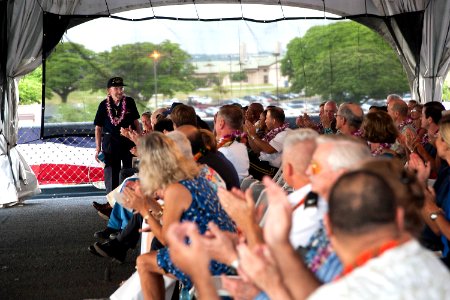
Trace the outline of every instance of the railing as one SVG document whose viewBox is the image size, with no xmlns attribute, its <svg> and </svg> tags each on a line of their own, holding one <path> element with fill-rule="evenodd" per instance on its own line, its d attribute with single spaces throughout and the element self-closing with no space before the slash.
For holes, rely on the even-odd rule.
<svg viewBox="0 0 450 300">
<path fill-rule="evenodd" d="M 95 151 L 94 126 L 90 123 L 66 123 L 62 124 L 47 124 L 43 134 L 52 138 L 40 139 L 40 127 L 30 126 L 19 128 L 18 149 L 34 172 L 40 185 L 51 185 L 55 184 L 62 185 L 87 184 L 92 184 L 99 187 L 103 186 L 103 173 L 102 166 L 94 159 Z M 295 118 L 287 118 L 287 121 L 291 124 L 291 128 L 295 128 Z M 204 119 L 213 130 L 212 118 Z"/>
</svg>

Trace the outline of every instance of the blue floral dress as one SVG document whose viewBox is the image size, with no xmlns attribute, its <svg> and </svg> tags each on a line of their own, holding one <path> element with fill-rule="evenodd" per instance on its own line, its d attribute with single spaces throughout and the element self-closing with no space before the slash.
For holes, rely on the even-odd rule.
<svg viewBox="0 0 450 300">
<path fill-rule="evenodd" d="M 211 187 L 205 178 L 200 176 L 191 180 L 183 180 L 179 182 L 190 191 L 192 198 L 192 202 L 189 208 L 181 215 L 180 222 L 185 221 L 195 222 L 199 228 L 200 233 L 203 234 L 208 230 L 208 222 L 213 221 L 221 230 L 235 232 L 236 228 L 235 224 L 222 208 L 216 193 Z M 166 247 L 159 250 L 157 254 L 157 264 L 168 273 L 175 275 L 182 283 L 185 288 L 189 289 L 193 286 L 189 277 L 176 267 L 170 259 L 169 248 Z M 209 267 L 212 275 L 226 274 L 230 274 L 234 271 L 229 267 L 216 261 L 212 260 Z"/>
</svg>

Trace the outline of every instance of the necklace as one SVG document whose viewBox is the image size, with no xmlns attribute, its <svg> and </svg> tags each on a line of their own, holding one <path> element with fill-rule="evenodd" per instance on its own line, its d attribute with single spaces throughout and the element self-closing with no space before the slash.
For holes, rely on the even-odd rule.
<svg viewBox="0 0 450 300">
<path fill-rule="evenodd" d="M 372 156 L 378 156 L 383 154 L 383 150 L 386 149 L 391 149 L 389 148 L 393 145 L 389 143 L 380 143 L 378 147 L 377 148 L 372 150 L 371 148 L 371 152 Z"/>
<path fill-rule="evenodd" d="M 245 143 L 247 137 L 247 133 L 243 133 L 238 130 L 237 130 L 232 133 L 224 136 L 218 141 L 217 148 L 226 147 L 230 146 L 234 141 L 236 141 L 241 143 Z"/>
<path fill-rule="evenodd" d="M 117 126 L 124 118 L 126 110 L 126 105 L 125 96 L 123 96 L 121 100 L 122 102 L 122 107 L 121 114 L 119 118 L 115 117 L 113 117 L 112 112 L 110 101 L 113 101 L 111 96 L 108 96 L 106 100 L 106 104 L 108 116 L 111 122 L 114 126 Z"/>
<path fill-rule="evenodd" d="M 342 272 L 336 279 L 337 280 L 347 275 L 353 271 L 355 269 L 364 265 L 370 260 L 373 258 L 379 257 L 380 256 L 385 252 L 400 245 L 400 242 L 397 240 L 390 240 L 377 247 L 374 249 L 372 249 L 364 251 L 359 255 L 356 258 L 352 263 L 344 267 L 343 271 Z"/>
</svg>

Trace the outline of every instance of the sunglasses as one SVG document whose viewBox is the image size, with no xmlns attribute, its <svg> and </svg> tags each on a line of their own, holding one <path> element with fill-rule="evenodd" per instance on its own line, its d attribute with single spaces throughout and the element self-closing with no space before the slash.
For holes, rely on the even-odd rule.
<svg viewBox="0 0 450 300">
<path fill-rule="evenodd" d="M 321 171 L 320 165 L 315 161 L 313 159 L 310 163 L 311 173 L 314 175 L 318 175 Z"/>
</svg>

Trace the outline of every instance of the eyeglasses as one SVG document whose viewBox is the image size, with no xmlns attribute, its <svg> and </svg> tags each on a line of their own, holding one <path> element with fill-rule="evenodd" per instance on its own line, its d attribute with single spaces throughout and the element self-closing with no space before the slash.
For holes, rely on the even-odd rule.
<svg viewBox="0 0 450 300">
<path fill-rule="evenodd" d="M 311 173 L 314 175 L 318 175 L 321 171 L 320 165 L 315 161 L 313 159 L 310 163 Z"/>
</svg>

